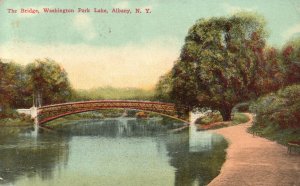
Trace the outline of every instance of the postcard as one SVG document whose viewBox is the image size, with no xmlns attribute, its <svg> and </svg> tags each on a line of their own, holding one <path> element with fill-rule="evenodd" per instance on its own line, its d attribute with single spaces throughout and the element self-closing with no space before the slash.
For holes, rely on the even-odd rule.
<svg viewBox="0 0 300 186">
<path fill-rule="evenodd" d="M 51 185 L 94 186 L 115 186 L 174 185 L 178 186 L 201 185 L 286 185 L 295 186 L 300 184 L 300 1 L 260 0 L 118 0 L 0 0 L 0 185 L 33 186 Z"/>
</svg>

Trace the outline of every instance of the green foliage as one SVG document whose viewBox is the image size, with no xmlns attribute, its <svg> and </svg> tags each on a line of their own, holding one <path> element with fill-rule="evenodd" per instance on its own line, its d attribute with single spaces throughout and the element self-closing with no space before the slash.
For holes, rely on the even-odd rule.
<svg viewBox="0 0 300 186">
<path fill-rule="evenodd" d="M 222 117 L 220 113 L 221 112 L 213 112 L 211 113 L 210 113 L 202 117 L 198 118 L 195 122 L 195 124 L 207 125 L 212 123 L 219 122 L 223 121 Z"/>
<path fill-rule="evenodd" d="M 136 110 L 126 110 L 126 117 L 135 117 L 138 112 L 140 111 Z"/>
<path fill-rule="evenodd" d="M 76 95 L 76 100 L 98 100 L 102 99 L 121 100 L 153 100 L 154 92 L 153 90 L 146 90 L 135 88 L 124 88 L 104 87 L 99 87 L 101 88 L 97 88 L 86 90 L 79 90 L 76 92 L 77 96 Z"/>
<path fill-rule="evenodd" d="M 71 100 L 73 91 L 69 82 L 66 71 L 57 63 L 55 61 L 48 59 L 43 60 L 37 60 L 33 63 L 26 66 L 26 72 L 29 77 L 29 83 L 31 91 L 36 95 L 40 95 L 42 99 L 42 104 L 44 105 L 58 103 L 67 102 L 65 101 Z"/>
<path fill-rule="evenodd" d="M 10 108 L 9 108 L 4 111 L 6 112 L 1 112 L 0 114 L 0 118 L 6 118 L 17 119 L 19 116 L 19 114 L 14 110 Z"/>
<path fill-rule="evenodd" d="M 255 124 L 263 128 L 269 125 L 278 125 L 280 129 L 293 128 L 300 128 L 300 85 L 292 85 L 280 90 L 275 93 L 272 93 L 260 98 L 254 103 L 250 106 L 251 111 L 256 113 L 256 120 Z"/>
<path fill-rule="evenodd" d="M 202 117 L 197 119 L 195 122 L 197 124 L 204 125 L 208 125 L 212 123 L 218 122 L 222 122 L 223 121 L 222 116 L 219 112 L 213 112 L 212 114 L 206 115 Z M 229 125 L 234 125 L 240 124 L 249 121 L 249 119 L 246 114 L 240 113 L 234 113 L 233 116 L 231 123 Z M 224 125 L 224 126 L 228 126 L 228 125 Z"/>
<path fill-rule="evenodd" d="M 156 100 L 168 102 L 172 102 L 172 100 L 170 96 L 170 94 L 172 90 L 172 76 L 171 72 L 168 72 L 168 73 L 160 77 L 160 78 L 157 84 L 156 85 L 155 90 L 155 94 L 154 96 Z"/>
<path fill-rule="evenodd" d="M 184 46 L 182 48 L 179 60 L 175 62 L 174 66 L 171 72 L 161 77 L 156 89 L 156 98 L 174 101 L 179 109 L 183 106 L 188 106 L 188 109 L 182 109 L 178 114 L 183 115 L 196 108 L 207 108 L 220 111 L 224 121 L 230 120 L 230 116 L 233 106 L 241 102 L 255 99 L 261 95 L 276 91 L 286 86 L 300 82 L 300 38 L 294 38 L 285 45 L 282 50 L 271 47 L 265 48 L 265 39 L 268 34 L 264 31 L 265 23 L 263 17 L 250 13 L 241 13 L 228 17 L 223 17 L 198 20 L 190 29 L 186 37 Z M 247 105 L 240 105 L 238 109 L 242 111 L 247 111 Z"/>
<path fill-rule="evenodd" d="M 112 118 L 121 117 L 125 111 L 124 109 L 108 109 L 106 110 L 99 110 L 98 112 L 102 114 L 105 118 Z"/>
<path fill-rule="evenodd" d="M 180 60 L 176 62 L 172 70 L 173 87 L 171 93 L 171 95 L 178 105 L 188 105 L 192 108 L 199 107 L 208 107 L 214 110 L 219 110 L 225 121 L 230 120 L 231 110 L 235 104 L 252 97 L 256 96 L 255 87 L 256 74 L 258 62 L 262 59 L 262 52 L 265 45 L 265 39 L 264 22 L 262 18 L 252 14 L 248 14 L 244 13 L 227 18 L 222 17 L 220 18 L 200 19 L 193 25 L 189 31 L 180 55 Z"/>
<path fill-rule="evenodd" d="M 50 104 L 64 102 L 72 98 L 73 92 L 68 79 L 67 74 L 62 67 L 53 60 L 46 59 L 44 60 L 37 60 L 33 63 L 29 64 L 25 67 L 18 65 L 13 62 L 5 63 L 0 59 L 0 107 L 2 113 L 9 112 L 9 110 L 13 108 L 28 107 L 32 106 L 33 100 L 33 94 L 37 95 L 37 94 L 41 95 L 43 104 Z"/>
<path fill-rule="evenodd" d="M 257 65 L 255 88 L 257 95 L 260 95 L 272 92 L 277 90 L 283 87 L 286 83 L 286 67 L 282 64 L 284 63 L 282 57 L 278 49 L 273 48 L 266 48 L 264 51 L 263 61 L 261 59 Z"/>
<path fill-rule="evenodd" d="M 285 45 L 282 50 L 282 54 L 284 63 L 283 63 L 286 73 L 286 84 L 290 85 L 294 83 L 299 83 L 300 81 L 300 37 L 296 37 L 298 38 L 293 38 L 285 44 Z"/>
<path fill-rule="evenodd" d="M 236 105 L 235 105 L 232 111 L 235 112 L 249 112 L 249 108 L 250 104 L 249 102 L 242 102 L 244 103 L 240 103 Z"/>
<path fill-rule="evenodd" d="M 232 124 L 235 125 L 248 122 L 249 120 L 248 116 L 242 113 L 234 113 L 233 119 L 232 120 Z"/>
<path fill-rule="evenodd" d="M 13 62 L 5 63 L 0 59 L 0 107 L 2 111 L 3 112 L 10 111 L 8 110 L 12 107 L 18 107 L 23 105 L 27 103 L 28 101 L 27 97 L 29 92 L 27 84 L 27 75 L 26 75 L 22 66 L 18 65 L 17 64 Z"/>
<path fill-rule="evenodd" d="M 15 111 L 16 110 L 8 109 L 10 110 L 6 110 L 6 112 L 1 112 L 0 115 L 0 126 L 25 126 L 32 125 L 33 123 L 33 121 L 30 116 L 24 114 L 20 114 Z"/>
<path fill-rule="evenodd" d="M 300 129 L 298 128 L 288 128 L 284 129 L 280 128 L 277 124 L 268 123 L 267 122 L 266 127 L 262 128 L 259 124 L 257 124 L 251 127 L 249 131 L 251 133 L 255 131 L 258 131 L 260 135 L 268 139 L 275 141 L 283 145 L 288 145 L 286 144 L 290 141 L 299 141 L 300 139 Z"/>
</svg>

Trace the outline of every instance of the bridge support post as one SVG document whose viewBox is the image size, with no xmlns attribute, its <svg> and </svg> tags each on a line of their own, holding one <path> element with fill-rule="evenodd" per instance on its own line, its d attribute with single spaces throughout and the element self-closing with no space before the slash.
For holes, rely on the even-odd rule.
<svg viewBox="0 0 300 186">
<path fill-rule="evenodd" d="M 33 119 L 37 118 L 37 107 L 34 106 L 30 108 L 31 119 Z"/>
<path fill-rule="evenodd" d="M 31 118 L 32 119 L 34 119 L 34 123 L 35 127 L 38 127 L 39 122 L 38 124 L 39 121 L 38 120 L 37 107 L 34 106 L 30 108 Z"/>
</svg>

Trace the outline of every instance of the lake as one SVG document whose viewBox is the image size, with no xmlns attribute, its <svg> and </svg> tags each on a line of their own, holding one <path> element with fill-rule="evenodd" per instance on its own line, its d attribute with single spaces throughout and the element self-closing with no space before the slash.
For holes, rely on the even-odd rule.
<svg viewBox="0 0 300 186">
<path fill-rule="evenodd" d="M 0 184 L 27 186 L 59 185 L 63 186 L 68 185 L 76 186 L 93 185 L 156 185 L 166 186 L 171 185 L 205 185 L 218 175 L 222 165 L 225 160 L 227 143 L 222 136 L 205 132 L 197 132 L 193 126 L 184 131 L 174 133 L 170 132 L 170 128 L 178 127 L 182 124 L 172 120 L 167 120 L 163 122 L 158 118 L 146 119 L 122 118 L 94 120 L 89 119 L 65 122 L 59 127 L 55 127 L 52 131 L 42 130 L 37 131 L 31 128 L 3 127 L 0 132 Z"/>
</svg>

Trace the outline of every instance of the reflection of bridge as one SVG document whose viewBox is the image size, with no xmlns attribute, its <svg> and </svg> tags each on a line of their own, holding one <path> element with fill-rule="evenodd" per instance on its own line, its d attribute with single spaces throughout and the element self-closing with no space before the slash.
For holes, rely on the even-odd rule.
<svg viewBox="0 0 300 186">
<path fill-rule="evenodd" d="M 157 113 L 163 115 L 180 120 L 186 122 L 186 118 L 180 117 L 178 116 L 176 111 L 175 104 L 171 103 L 155 102 L 146 101 L 116 100 L 98 100 L 96 101 L 90 101 L 74 102 L 59 104 L 50 105 L 39 107 L 37 108 L 35 113 L 33 113 L 37 119 L 38 125 L 42 125 L 47 122 L 67 115 L 84 112 L 105 109 L 130 109 L 139 110 Z"/>
</svg>

